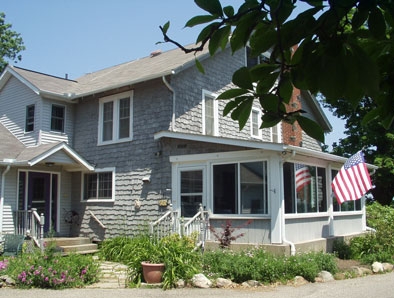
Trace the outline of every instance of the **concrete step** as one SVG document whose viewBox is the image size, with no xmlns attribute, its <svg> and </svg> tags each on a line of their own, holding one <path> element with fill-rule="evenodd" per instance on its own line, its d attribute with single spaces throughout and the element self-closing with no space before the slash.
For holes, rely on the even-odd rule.
<svg viewBox="0 0 394 298">
<path fill-rule="evenodd" d="M 46 242 L 55 242 L 57 249 L 60 251 L 64 254 L 72 253 L 85 254 L 93 254 L 97 252 L 98 252 L 98 245 L 94 243 L 91 243 L 90 238 L 86 237 L 74 237 L 70 238 L 64 237 L 55 238 L 48 238 L 43 240 Z"/>
<path fill-rule="evenodd" d="M 76 252 L 80 252 L 85 251 L 83 252 L 90 251 L 97 251 L 97 244 L 90 243 L 88 244 L 68 245 L 63 245 L 57 246 L 65 253 Z"/>
<path fill-rule="evenodd" d="M 128 266 L 118 263 L 104 261 L 100 263 L 100 271 L 99 282 L 87 287 L 92 288 L 111 288 L 109 289 L 118 288 L 126 288 L 128 280 L 127 275 Z"/>
<path fill-rule="evenodd" d="M 55 244 L 58 246 L 67 246 L 83 244 L 87 244 L 91 243 L 90 238 L 86 237 L 62 237 L 56 238 L 58 237 L 54 238 L 50 238 L 44 239 L 45 242 L 49 242 L 53 241 L 57 243 Z"/>
</svg>

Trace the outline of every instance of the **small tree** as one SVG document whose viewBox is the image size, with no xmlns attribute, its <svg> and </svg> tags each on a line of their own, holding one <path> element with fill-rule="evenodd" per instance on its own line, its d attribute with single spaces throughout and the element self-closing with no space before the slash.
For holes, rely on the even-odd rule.
<svg viewBox="0 0 394 298">
<path fill-rule="evenodd" d="M 214 236 L 217 241 L 219 241 L 219 247 L 223 249 L 228 248 L 230 247 L 231 243 L 232 242 L 239 238 L 244 236 L 244 233 L 240 233 L 236 234 L 235 231 L 236 231 L 251 224 L 252 220 L 248 220 L 247 222 L 240 226 L 234 227 L 232 225 L 232 221 L 228 219 L 227 219 L 224 225 L 222 225 L 222 229 L 219 233 L 214 227 L 211 226 L 210 229 Z"/>
<path fill-rule="evenodd" d="M 12 26 L 11 24 L 5 23 L 5 14 L 2 12 L 0 12 L 0 72 L 2 72 L 8 63 L 7 60 L 11 60 L 15 62 L 22 60 L 22 56 L 18 53 L 26 49 L 25 48 L 22 38 L 19 33 L 15 32 L 16 31 L 11 30 Z"/>
</svg>

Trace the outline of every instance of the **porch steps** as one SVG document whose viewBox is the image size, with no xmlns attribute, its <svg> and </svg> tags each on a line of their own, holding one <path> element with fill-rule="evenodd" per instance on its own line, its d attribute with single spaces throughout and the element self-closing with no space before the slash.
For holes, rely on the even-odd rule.
<svg viewBox="0 0 394 298">
<path fill-rule="evenodd" d="M 44 239 L 45 242 L 49 242 L 53 241 L 56 243 L 56 247 L 64 254 L 72 253 L 85 254 L 93 254 L 99 251 L 98 249 L 98 245 L 94 243 L 92 243 L 88 237 L 76 237 L 70 238 L 62 237 L 58 238 L 54 237 L 56 238 Z"/>
</svg>

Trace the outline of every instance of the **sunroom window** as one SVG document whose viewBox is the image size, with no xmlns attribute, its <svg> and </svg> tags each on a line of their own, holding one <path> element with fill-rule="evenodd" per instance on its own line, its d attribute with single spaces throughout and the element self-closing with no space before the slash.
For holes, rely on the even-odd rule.
<svg viewBox="0 0 394 298">
<path fill-rule="evenodd" d="M 300 213 L 323 212 L 327 211 L 326 180 L 326 173 L 324 168 L 316 167 L 298 163 L 285 163 L 283 168 L 284 176 L 285 209 L 286 213 Z"/>
<path fill-rule="evenodd" d="M 334 192 L 332 192 L 333 208 L 333 210 L 337 212 L 356 211 L 360 211 L 361 209 L 361 200 L 351 201 L 347 201 L 341 204 L 338 204 L 337 199 Z M 338 171 L 339 170 L 333 170 L 331 171 L 332 175 L 332 180 L 337 175 Z"/>
<path fill-rule="evenodd" d="M 216 214 L 268 214 L 267 185 L 267 161 L 260 161 L 258 162 L 249 162 L 225 164 L 213 165 L 213 212 Z"/>
</svg>

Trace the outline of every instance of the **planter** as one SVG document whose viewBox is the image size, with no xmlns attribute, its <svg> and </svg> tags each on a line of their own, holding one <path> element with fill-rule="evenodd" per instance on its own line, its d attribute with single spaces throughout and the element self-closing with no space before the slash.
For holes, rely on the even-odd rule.
<svg viewBox="0 0 394 298">
<path fill-rule="evenodd" d="M 143 275 L 144 279 L 148 284 L 152 284 L 159 283 L 162 281 L 162 276 L 165 268 L 165 264 L 162 263 L 158 264 L 146 262 L 141 262 L 142 267 L 143 271 Z"/>
</svg>

